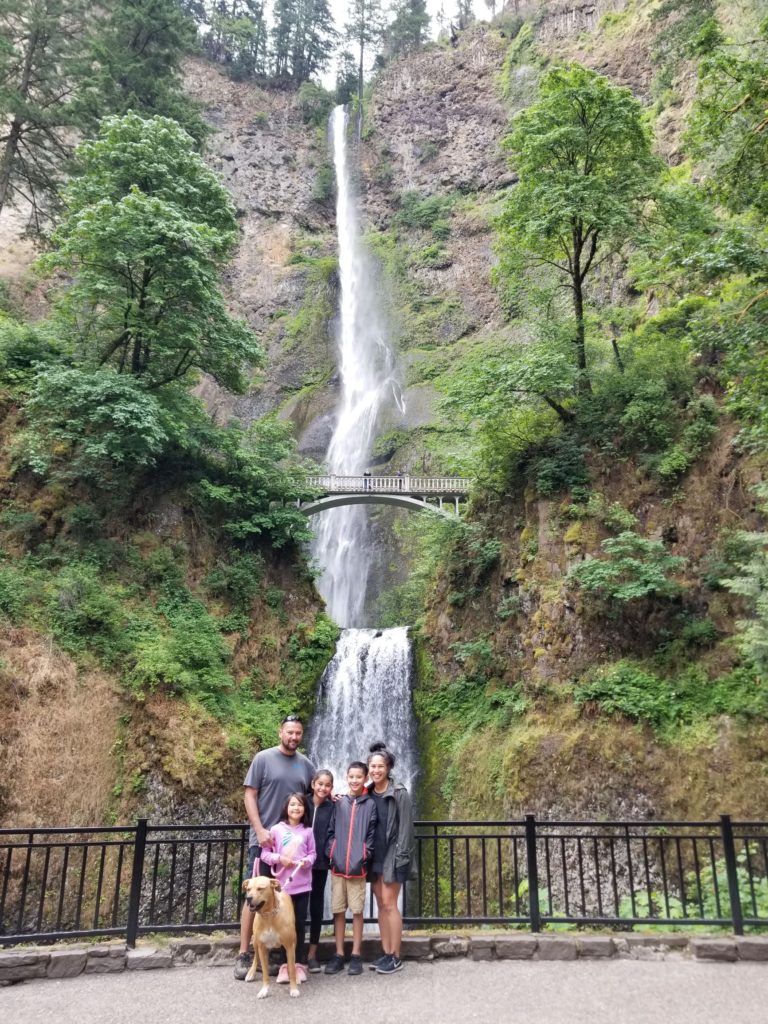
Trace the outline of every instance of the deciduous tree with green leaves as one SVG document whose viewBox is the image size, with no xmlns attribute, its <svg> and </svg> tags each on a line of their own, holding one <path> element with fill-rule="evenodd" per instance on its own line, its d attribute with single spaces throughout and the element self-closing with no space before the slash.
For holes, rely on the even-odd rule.
<svg viewBox="0 0 768 1024">
<path fill-rule="evenodd" d="M 132 374 L 150 389 L 189 379 L 196 371 L 208 373 L 228 389 L 239 391 L 244 387 L 243 369 L 259 361 L 262 351 L 246 324 L 228 315 L 218 283 L 218 275 L 235 246 L 237 231 L 232 203 L 224 187 L 196 153 L 193 139 L 174 121 L 159 117 L 146 120 L 133 113 L 120 118 L 106 118 L 98 140 L 84 143 L 76 153 L 85 173 L 73 181 L 65 195 L 65 217 L 53 237 L 54 252 L 42 259 L 43 267 L 64 270 L 73 281 L 59 302 L 58 311 L 80 357 L 87 365 L 109 367 L 121 374 Z"/>
<path fill-rule="evenodd" d="M 532 284 L 531 273 L 545 269 L 571 294 L 573 358 L 579 372 L 577 388 L 583 392 L 591 389 L 586 346 L 585 289 L 590 273 L 625 247 L 637 229 L 654 191 L 661 165 L 651 152 L 651 138 L 640 105 L 627 88 L 615 86 L 605 77 L 576 63 L 550 70 L 541 80 L 539 101 L 517 115 L 505 143 L 520 179 L 508 200 L 500 221 L 498 278 L 511 295 L 518 296 Z"/>
</svg>

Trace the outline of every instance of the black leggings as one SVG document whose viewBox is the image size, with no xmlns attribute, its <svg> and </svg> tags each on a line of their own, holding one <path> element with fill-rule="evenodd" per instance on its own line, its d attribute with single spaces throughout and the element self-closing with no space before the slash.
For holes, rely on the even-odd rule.
<svg viewBox="0 0 768 1024">
<path fill-rule="evenodd" d="M 328 873 L 328 869 L 317 869 L 312 871 L 312 886 L 309 903 L 310 923 L 310 930 L 309 939 L 310 945 L 316 945 L 319 941 L 323 917 L 325 892 Z"/>
<path fill-rule="evenodd" d="M 295 957 L 296 963 L 300 963 L 306 966 L 306 946 L 305 937 L 307 912 L 310 895 L 309 891 L 291 895 L 294 910 L 296 935 L 296 953 Z M 287 963 L 287 957 L 285 949 L 281 946 L 279 960 L 281 964 Z"/>
</svg>

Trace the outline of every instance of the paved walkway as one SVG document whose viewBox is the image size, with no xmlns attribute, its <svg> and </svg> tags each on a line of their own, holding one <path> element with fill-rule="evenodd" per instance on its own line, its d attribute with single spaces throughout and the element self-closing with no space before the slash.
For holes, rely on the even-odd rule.
<svg viewBox="0 0 768 1024">
<path fill-rule="evenodd" d="M 704 963 L 688 961 L 534 962 L 474 962 L 462 960 L 410 963 L 399 974 L 384 978 L 368 971 L 359 978 L 313 976 L 298 1000 L 290 1000 L 286 988 L 274 986 L 267 1001 L 256 1001 L 257 984 L 235 983 L 229 967 L 196 967 L 28 982 L 0 990 L 0 1020 L 9 1024 L 251 1024 L 262 1020 L 277 1024 L 345 1024 L 355 1020 L 375 1024 L 455 1024 L 513 1022 L 524 1024 L 722 1024 L 729 1021 L 765 1021 L 765 994 L 768 989 L 768 965 Z"/>
</svg>

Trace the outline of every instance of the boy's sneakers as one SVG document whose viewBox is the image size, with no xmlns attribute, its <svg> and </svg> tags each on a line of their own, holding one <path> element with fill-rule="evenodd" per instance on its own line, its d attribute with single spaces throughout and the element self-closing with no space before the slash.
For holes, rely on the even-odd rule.
<svg viewBox="0 0 768 1024">
<path fill-rule="evenodd" d="M 322 969 L 321 965 L 316 958 L 309 958 L 308 962 L 307 967 L 309 973 L 320 973 Z"/>
<path fill-rule="evenodd" d="M 402 969 L 403 965 L 401 960 L 398 956 L 390 955 L 375 967 L 377 973 L 386 974 L 392 974 Z"/>
<path fill-rule="evenodd" d="M 237 957 L 234 968 L 234 978 L 237 980 L 245 980 L 253 962 L 253 955 L 248 952 L 240 952 Z"/>
<path fill-rule="evenodd" d="M 350 955 L 350 958 L 347 973 L 350 975 L 358 975 L 362 973 L 363 968 L 361 955 Z"/>
<path fill-rule="evenodd" d="M 369 964 L 370 970 L 374 971 L 382 964 L 389 959 L 390 955 L 385 953 Z"/>
<path fill-rule="evenodd" d="M 344 962 L 342 957 L 335 953 L 325 966 L 324 973 L 330 975 L 334 975 L 342 972 L 344 968 Z"/>
</svg>

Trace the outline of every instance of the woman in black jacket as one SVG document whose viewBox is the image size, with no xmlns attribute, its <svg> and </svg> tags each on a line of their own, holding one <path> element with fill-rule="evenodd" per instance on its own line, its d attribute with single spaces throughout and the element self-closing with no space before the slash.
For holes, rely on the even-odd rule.
<svg viewBox="0 0 768 1024">
<path fill-rule="evenodd" d="M 382 741 L 371 745 L 368 761 L 368 771 L 371 782 L 367 790 L 376 803 L 377 822 L 371 866 L 369 876 L 376 899 L 380 934 L 384 953 L 370 966 L 379 973 L 390 974 L 402 969 L 400 954 L 402 935 L 402 915 L 398 904 L 402 884 L 414 876 L 414 839 L 412 806 L 410 796 L 404 785 L 393 780 L 391 774 L 395 764 L 395 757 Z"/>
<path fill-rule="evenodd" d="M 312 886 L 309 904 L 310 924 L 308 958 L 308 972 L 318 973 L 322 970 L 317 958 L 317 950 L 323 918 L 325 892 L 329 866 L 326 847 L 329 826 L 333 811 L 332 793 L 334 781 L 332 773 L 326 769 L 321 769 L 314 775 L 311 785 L 313 795 L 312 802 L 312 825 L 317 855 L 312 872 Z"/>
</svg>

